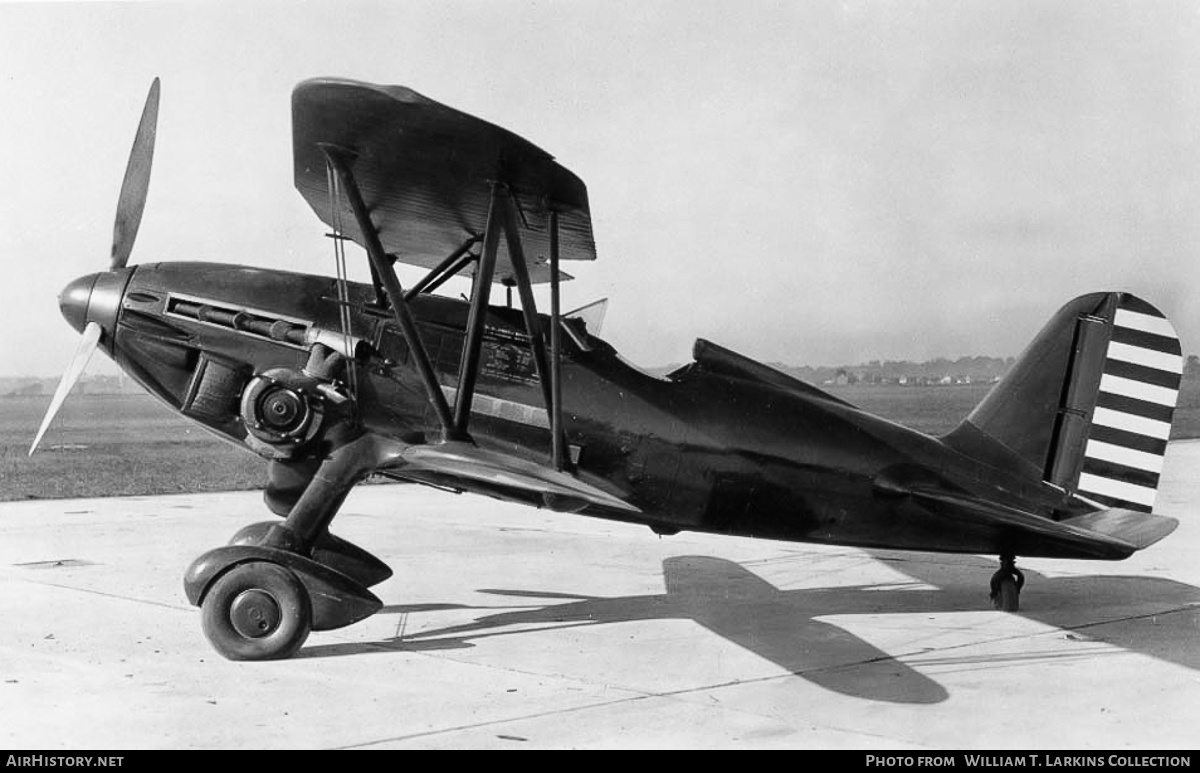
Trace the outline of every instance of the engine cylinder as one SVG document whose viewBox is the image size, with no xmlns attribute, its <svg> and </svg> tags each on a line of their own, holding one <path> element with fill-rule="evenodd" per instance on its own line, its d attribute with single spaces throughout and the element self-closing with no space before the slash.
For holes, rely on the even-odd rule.
<svg viewBox="0 0 1200 773">
<path fill-rule="evenodd" d="M 315 390 L 317 385 L 314 379 L 298 372 L 282 369 L 278 369 L 254 376 L 243 390 L 241 402 L 241 417 L 248 432 L 247 443 L 259 453 L 270 459 L 285 460 L 293 458 L 319 433 L 324 415 L 323 402 Z"/>
</svg>

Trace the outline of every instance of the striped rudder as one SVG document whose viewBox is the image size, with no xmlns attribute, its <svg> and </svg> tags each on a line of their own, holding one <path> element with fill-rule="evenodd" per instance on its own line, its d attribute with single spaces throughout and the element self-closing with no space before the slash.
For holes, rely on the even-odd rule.
<svg viewBox="0 0 1200 773">
<path fill-rule="evenodd" d="M 1115 309 L 1081 468 L 1075 490 L 1077 496 L 1098 504 L 1148 512 L 1152 510 L 1183 370 L 1183 360 L 1180 342 L 1170 322 L 1153 306 L 1131 295 L 1121 294 Z"/>
<path fill-rule="evenodd" d="M 1183 368 L 1182 349 L 1174 330 L 1162 313 L 1141 299 L 1125 293 L 1095 293 L 1074 299 L 1059 311 L 1017 359 L 1014 366 L 945 442 L 970 456 L 1054 484 L 1073 498 L 1097 507 L 1152 511 Z"/>
</svg>

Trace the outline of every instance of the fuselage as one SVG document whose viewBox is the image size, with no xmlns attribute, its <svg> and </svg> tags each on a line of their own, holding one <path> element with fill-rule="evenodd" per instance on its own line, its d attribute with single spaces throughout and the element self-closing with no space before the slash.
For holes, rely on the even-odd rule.
<svg viewBox="0 0 1200 773">
<path fill-rule="evenodd" d="M 931 514 L 898 492 L 906 482 L 929 480 L 943 488 L 1049 513 L 1062 504 L 1061 494 L 1022 469 L 982 465 L 941 441 L 870 414 L 784 376 L 760 378 L 761 366 L 727 352 L 723 361 L 704 356 L 664 378 L 649 375 L 623 361 L 611 346 L 588 332 L 579 320 L 569 320 L 562 359 L 564 428 L 573 468 L 600 479 L 641 512 L 637 516 L 589 505 L 585 514 L 643 522 L 661 533 L 696 530 L 771 538 L 912 549 L 991 552 L 997 546 L 985 535 Z M 333 278 L 222 264 L 158 263 L 98 275 L 90 299 L 82 286 L 63 292 L 64 315 L 78 328 L 94 317 L 105 327 L 104 346 L 122 368 L 164 402 L 230 441 L 245 445 L 248 433 L 237 407 L 247 378 L 276 369 L 302 370 L 315 339 L 356 354 L 349 379 L 361 428 L 406 443 L 433 442 L 439 429 L 403 335 L 371 286 L 350 283 L 344 301 Z M 539 461 L 549 458 L 549 420 L 520 310 L 490 306 L 469 427 L 476 444 Z M 441 386 L 453 406 L 468 312 L 467 302 L 424 293 L 411 298 L 411 309 Z M 543 504 L 527 492 L 490 490 L 483 493 Z M 403 467 L 379 471 L 403 479 Z M 454 486 L 455 481 L 421 481 Z"/>
</svg>

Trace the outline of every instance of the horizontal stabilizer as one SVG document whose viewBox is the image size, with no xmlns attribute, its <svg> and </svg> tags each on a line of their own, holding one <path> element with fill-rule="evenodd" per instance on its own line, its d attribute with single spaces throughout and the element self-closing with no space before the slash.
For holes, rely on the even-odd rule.
<svg viewBox="0 0 1200 773">
<path fill-rule="evenodd" d="M 570 474 L 518 457 L 479 448 L 468 443 L 448 442 L 437 445 L 417 445 L 406 448 L 401 455 L 410 469 L 421 470 L 502 487 L 508 487 L 545 494 L 552 494 L 585 501 L 591 504 L 632 512 L 641 512 L 638 508 L 611 494 Z"/>
<path fill-rule="evenodd" d="M 1090 532 L 1099 533 L 1132 545 L 1136 549 L 1141 550 L 1159 541 L 1174 531 L 1180 522 L 1175 518 L 1129 510 L 1115 508 L 1092 513 L 1069 519 L 1061 523 Z"/>
<path fill-rule="evenodd" d="M 1140 535 L 1141 527 L 1129 517 L 1139 515 L 1145 519 L 1175 520 L 1127 511 L 1103 511 L 1064 521 L 1055 521 L 1044 516 L 966 495 L 929 488 L 913 488 L 909 493 L 934 513 L 996 533 L 997 539 L 1005 551 L 1027 556 L 1050 555 L 1062 557 L 1109 559 L 1123 559 L 1169 532 L 1173 525 L 1143 544 L 1129 538 Z M 1149 524 L 1153 521 L 1147 520 L 1140 523 Z"/>
</svg>

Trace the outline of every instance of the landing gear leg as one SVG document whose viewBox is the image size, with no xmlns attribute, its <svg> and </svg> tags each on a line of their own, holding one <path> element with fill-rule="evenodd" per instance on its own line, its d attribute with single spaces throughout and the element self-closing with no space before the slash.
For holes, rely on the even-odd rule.
<svg viewBox="0 0 1200 773">
<path fill-rule="evenodd" d="M 189 567 L 183 583 L 190 603 L 202 607 L 202 627 L 208 639 L 223 657 L 238 660 L 257 660 L 289 657 L 302 645 L 310 630 L 327 630 L 347 626 L 378 611 L 383 603 L 366 588 L 361 579 L 314 559 L 314 550 L 329 540 L 328 527 L 351 488 L 392 452 L 370 436 L 363 436 L 334 450 L 322 463 L 284 522 L 273 526 L 257 541 L 229 545 L 206 552 Z"/>
<path fill-rule="evenodd" d="M 1019 612 L 1019 594 L 1025 582 L 1024 574 L 1015 565 L 1015 555 L 1005 554 L 1000 557 L 1001 566 L 992 577 L 990 585 L 991 589 L 990 597 L 996 609 L 1006 612 Z"/>
</svg>

